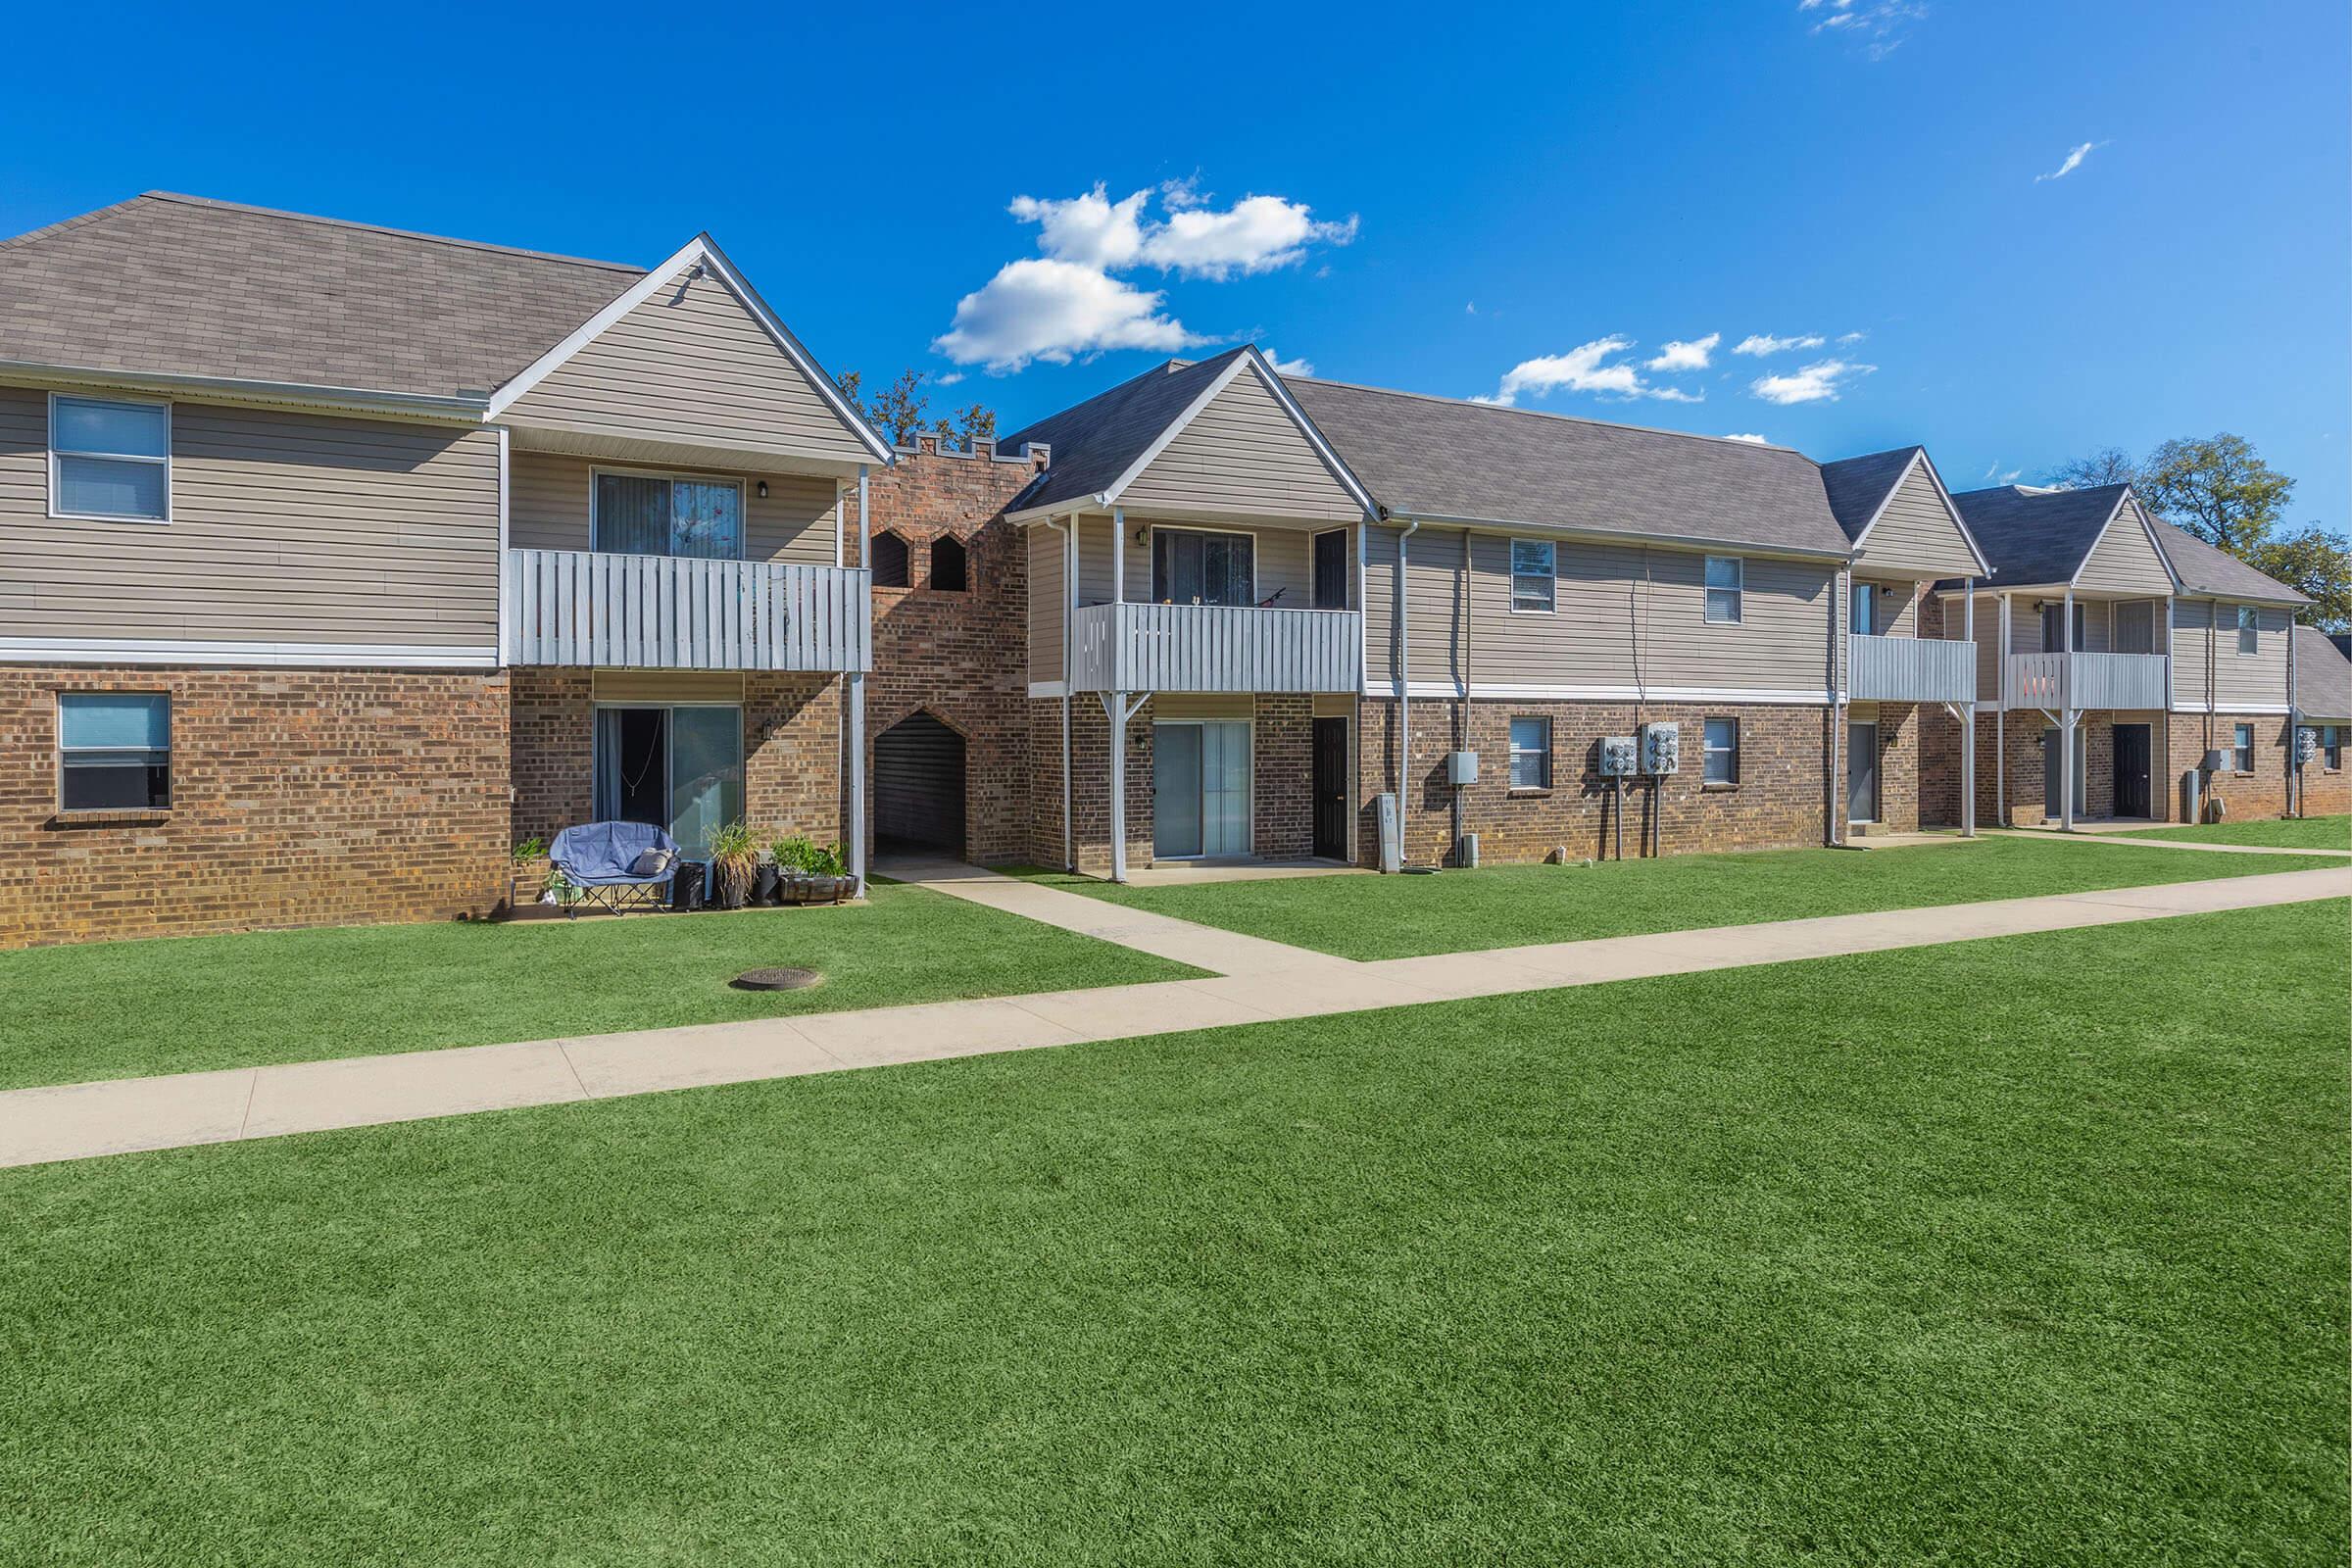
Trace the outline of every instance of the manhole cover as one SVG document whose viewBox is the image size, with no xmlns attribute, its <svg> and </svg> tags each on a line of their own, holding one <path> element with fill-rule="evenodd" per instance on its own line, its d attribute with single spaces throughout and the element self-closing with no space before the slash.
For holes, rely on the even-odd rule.
<svg viewBox="0 0 2352 1568">
<path fill-rule="evenodd" d="M 816 983 L 822 978 L 817 971 L 796 967 L 770 967 L 751 970 L 737 976 L 730 984 L 737 989 L 760 991 L 772 991 L 804 988 Z"/>
</svg>

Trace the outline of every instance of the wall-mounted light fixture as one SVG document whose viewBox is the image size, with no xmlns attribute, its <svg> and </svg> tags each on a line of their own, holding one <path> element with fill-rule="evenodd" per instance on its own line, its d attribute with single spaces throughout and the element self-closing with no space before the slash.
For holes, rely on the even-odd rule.
<svg viewBox="0 0 2352 1568">
<path fill-rule="evenodd" d="M 768 482 L 762 479 L 757 482 L 757 497 L 763 500 L 768 498 Z"/>
</svg>

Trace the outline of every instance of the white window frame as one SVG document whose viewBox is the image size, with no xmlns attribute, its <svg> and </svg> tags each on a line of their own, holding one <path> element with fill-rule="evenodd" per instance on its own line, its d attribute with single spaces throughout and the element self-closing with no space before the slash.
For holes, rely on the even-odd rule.
<svg viewBox="0 0 2352 1568">
<path fill-rule="evenodd" d="M 2341 770 L 2341 754 L 2342 726 L 2330 723 L 2320 725 L 2320 755 L 2324 773 Z"/>
<path fill-rule="evenodd" d="M 2260 614 L 2258 606 L 2240 604 L 2234 607 L 2235 653 L 2240 657 L 2259 656 Z"/>
<path fill-rule="evenodd" d="M 1528 794 L 1549 792 L 1553 787 L 1553 720 L 1546 714 L 1514 714 L 1506 724 L 1506 780 L 1508 790 L 1513 793 Z M 1522 756 L 1534 756 L 1540 760 L 1541 781 L 1535 784 L 1521 784 L 1518 779 L 1517 762 Z M 1543 731 L 1543 743 L 1540 749 L 1519 747 L 1516 737 L 1517 727 L 1523 723 L 1541 724 Z"/>
<path fill-rule="evenodd" d="M 173 517 L 172 451 L 174 444 L 174 405 L 169 400 L 137 397 L 50 391 L 46 426 L 48 496 L 47 515 L 54 519 L 73 519 L 146 526 L 169 525 Z M 61 456 L 160 465 L 164 473 L 164 512 L 158 517 L 66 511 L 59 502 L 62 491 L 59 460 Z M 164 457 L 128 454 L 61 449 L 57 444 L 59 400 L 71 402 L 163 409 L 165 416 Z"/>
<path fill-rule="evenodd" d="M 2254 771 L 2256 743 L 2255 726 L 2250 723 L 2237 723 L 2232 725 L 2232 746 L 2231 751 L 2233 771 L 2250 776 Z M 2239 745 L 2237 737 L 2242 734 L 2245 738 L 2244 743 Z"/>
<path fill-rule="evenodd" d="M 1743 623 L 1744 574 L 1744 558 L 1735 556 L 1706 555 L 1702 568 L 1702 619 L 1705 624 L 1738 625 Z M 1713 612 L 1713 595 L 1725 591 L 1733 595 L 1732 613 L 1729 617 L 1718 617 Z M 1715 566 L 1718 562 L 1731 564 L 1733 581 L 1727 588 L 1712 584 Z"/>
<path fill-rule="evenodd" d="M 1723 790 L 1737 788 L 1740 782 L 1740 760 L 1741 746 L 1740 723 L 1738 716 L 1715 714 L 1703 717 L 1701 723 L 1701 765 L 1700 774 L 1702 789 Z M 1732 742 L 1728 748 L 1715 748 L 1708 741 L 1709 727 L 1716 724 L 1730 725 Z M 1710 778 L 1707 771 L 1708 761 L 1719 753 L 1729 758 L 1729 777 L 1721 780 Z"/>
<path fill-rule="evenodd" d="M 1848 606 L 1849 635 L 1877 635 L 1877 615 L 1878 588 L 1876 584 L 1855 579 L 1850 585 Z"/>
<path fill-rule="evenodd" d="M 1156 536 L 1161 533 L 1186 533 L 1242 538 L 1251 544 L 1251 576 L 1249 605 L 1237 607 L 1196 607 L 1200 608 L 1255 608 L 1263 598 L 1260 560 L 1256 547 L 1261 542 L 1258 530 L 1246 527 L 1183 524 L 1167 524 L 1154 522 L 1148 525 L 1143 571 L 1147 596 L 1156 592 Z M 1312 600 L 1312 547 L 1310 542 L 1308 569 L 1307 599 Z M 1125 549 L 1124 540 L 1113 539 L 1114 548 Z M 1143 603 L 1161 603 L 1156 598 L 1148 598 Z"/>
<path fill-rule="evenodd" d="M 52 789 L 59 818 L 168 812 L 173 809 L 176 797 L 175 764 L 176 713 L 173 693 L 168 689 L 128 688 L 79 688 L 56 692 L 54 710 L 56 756 Z M 166 800 L 163 806 L 93 808 L 71 808 L 66 805 L 65 790 L 69 756 L 75 752 L 129 750 L 119 748 L 69 748 L 64 739 L 66 709 L 73 698 L 107 696 L 131 696 L 162 699 L 165 706 L 165 743 L 162 749 L 166 782 Z"/>
<path fill-rule="evenodd" d="M 1509 542 L 1511 612 L 1549 614 L 1556 613 L 1556 586 L 1557 576 L 1556 544 L 1550 540 L 1513 538 Z M 1518 554 L 1522 547 L 1543 551 L 1544 564 L 1541 571 L 1521 571 Z M 1543 604 L 1521 604 L 1521 581 L 1542 581 Z"/>
<path fill-rule="evenodd" d="M 631 554 L 606 551 L 598 545 L 597 502 L 600 475 L 611 474 L 698 484 L 731 485 L 738 493 L 738 514 L 741 524 L 738 556 L 731 558 L 681 557 L 665 554 L 651 559 L 753 561 L 751 540 L 750 494 L 743 476 L 600 464 L 590 467 L 588 504 L 589 551 L 596 554 Z"/>
</svg>

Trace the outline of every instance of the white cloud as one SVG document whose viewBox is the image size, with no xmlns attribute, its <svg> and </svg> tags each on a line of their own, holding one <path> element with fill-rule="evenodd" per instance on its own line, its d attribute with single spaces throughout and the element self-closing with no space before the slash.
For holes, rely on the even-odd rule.
<svg viewBox="0 0 2352 1568">
<path fill-rule="evenodd" d="M 1839 347 L 1850 347 L 1860 344 L 1867 336 L 1867 332 L 1856 330 L 1841 334 L 1836 340 Z"/>
<path fill-rule="evenodd" d="M 1809 29 L 1815 34 L 1826 33 L 1862 40 L 1871 59 L 1883 59 L 1901 45 L 1903 24 L 1926 17 L 1929 8 L 1919 0 L 1877 0 L 1857 5 L 1854 0 L 1798 0 L 1799 13 L 1826 12 Z"/>
<path fill-rule="evenodd" d="M 1727 435 L 1722 439 L 1758 444 L 1770 444 L 1768 438 L 1760 434 L 1754 433 L 1732 433 Z"/>
<path fill-rule="evenodd" d="M 2082 165 L 2089 152 L 2106 144 L 2103 142 L 2089 141 L 2075 146 L 2069 150 L 2060 166 L 2053 172 L 2035 175 L 2034 182 L 2037 183 L 2065 178 Z"/>
<path fill-rule="evenodd" d="M 1842 385 L 1851 378 L 1873 372 L 1876 367 L 1830 359 L 1803 367 L 1796 372 L 1763 376 L 1751 383 L 1752 395 L 1780 406 L 1824 401 L 1837 401 Z"/>
<path fill-rule="evenodd" d="M 1036 243 L 1043 256 L 1004 265 L 986 285 L 958 300 L 951 329 L 934 339 L 931 348 L 960 366 L 980 365 L 997 373 L 1015 371 L 1036 360 L 1054 363 L 1115 349 L 1173 351 L 1216 340 L 1188 330 L 1165 307 L 1165 294 L 1138 287 L 1114 274 L 1149 266 L 1188 278 L 1219 280 L 1295 266 L 1313 246 L 1349 244 L 1357 234 L 1357 220 L 1318 221 L 1307 205 L 1276 196 L 1251 196 L 1219 210 L 1190 176 L 1112 200 L 1102 182 L 1071 199 L 1015 196 L 1006 209 L 1018 220 L 1038 224 Z M 1165 215 L 1155 220 L 1149 210 L 1156 195 Z"/>
<path fill-rule="evenodd" d="M 1996 460 L 1988 466 L 1984 477 L 1985 482 L 1999 484 L 2012 484 L 2022 476 L 2022 469 L 2000 470 Z"/>
<path fill-rule="evenodd" d="M 932 349 L 959 365 L 981 364 L 996 373 L 1018 370 L 1034 360 L 1062 365 L 1077 355 L 1115 349 L 1142 349 L 1170 352 L 1211 341 L 1192 332 L 1163 311 L 1164 295 L 1136 288 L 1095 268 L 1061 260 L 1030 259 L 1007 264 L 985 286 L 958 301 L 951 330 L 932 340 Z"/>
<path fill-rule="evenodd" d="M 1478 315 L 1478 310 L 1474 302 L 1466 302 L 1465 311 L 1467 315 L 1474 316 Z"/>
<path fill-rule="evenodd" d="M 934 379 L 934 384 L 943 387 L 955 385 L 966 379 L 965 371 L 954 371 L 937 375 Z"/>
<path fill-rule="evenodd" d="M 1766 334 L 1750 334 L 1735 346 L 1731 352 L 1735 354 L 1760 357 L 1792 350 L 1819 348 L 1825 344 L 1825 338 L 1817 334 L 1807 334 L 1786 337 L 1779 337 Z"/>
<path fill-rule="evenodd" d="M 1301 359 L 1284 360 L 1270 348 L 1264 348 L 1264 352 L 1269 363 L 1278 374 L 1288 376 L 1293 375 L 1306 377 L 1314 375 L 1314 368 L 1311 362 Z"/>
<path fill-rule="evenodd" d="M 1711 354 L 1722 338 L 1718 331 L 1695 340 L 1667 342 L 1656 356 L 1645 362 L 1645 368 L 1658 371 L 1697 370 L 1709 368 Z"/>
<path fill-rule="evenodd" d="M 1171 211 L 1165 221 L 1152 226 L 1144 234 L 1142 260 L 1184 276 L 1222 281 L 1237 272 L 1248 274 L 1276 270 L 1300 261 L 1308 244 L 1347 245 L 1355 238 L 1359 221 L 1353 217 L 1330 223 L 1312 220 L 1309 206 L 1279 197 L 1250 195 L 1222 212 L 1203 207 L 1186 207 Z"/>
<path fill-rule="evenodd" d="M 1591 341 L 1561 354 L 1523 361 L 1504 374 L 1494 395 L 1475 398 L 1471 401 L 1513 407 L 1522 395 L 1542 396 L 1561 389 L 1618 399 L 1647 398 L 1675 402 L 1700 402 L 1704 395 L 1644 381 L 1633 362 L 1617 358 L 1636 347 L 1634 341 L 1616 334 Z"/>
</svg>

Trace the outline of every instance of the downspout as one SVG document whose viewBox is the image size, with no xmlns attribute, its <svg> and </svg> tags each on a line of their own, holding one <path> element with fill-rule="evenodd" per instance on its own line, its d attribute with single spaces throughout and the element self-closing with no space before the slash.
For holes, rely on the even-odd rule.
<svg viewBox="0 0 2352 1568">
<path fill-rule="evenodd" d="M 1962 735 L 1963 792 L 1961 804 L 1962 838 L 1975 838 L 1976 784 L 1975 754 L 1978 703 L 1973 698 L 1964 708 Z M 1971 691 L 1981 697 L 1977 667 L 1978 651 L 1976 647 L 1974 577 L 1964 579 L 1964 640 L 1969 646 Z"/>
<path fill-rule="evenodd" d="M 1075 871 L 1072 829 L 1071 738 L 1071 696 L 1073 644 L 1072 612 L 1073 546 L 1070 526 L 1050 516 L 1044 522 L 1049 529 L 1064 536 L 1061 595 L 1063 599 L 1060 688 L 1061 817 L 1063 828 L 1063 870 Z"/>
<path fill-rule="evenodd" d="M 1841 848 L 1845 841 L 1842 805 L 1846 789 L 1840 768 L 1844 724 L 1844 690 L 1840 633 L 1850 596 L 1850 568 L 1842 565 L 1833 575 L 1833 593 L 1829 618 L 1830 630 L 1829 661 L 1831 736 L 1828 786 L 1828 845 Z"/>
<path fill-rule="evenodd" d="M 2287 630 L 2286 660 L 2287 710 L 2288 721 L 2286 754 L 2288 765 L 2287 792 L 2288 816 L 2303 816 L 2302 788 L 2303 765 L 2300 760 L 2299 735 L 2300 727 L 2294 623 L 2290 614 Z"/>
<path fill-rule="evenodd" d="M 1408 549 L 1406 543 L 1419 526 L 1418 518 L 1407 517 L 1398 538 L 1394 610 L 1395 658 L 1398 729 L 1398 755 L 1396 770 L 1400 867 L 1408 861 L 1409 820 L 1407 813 L 1409 763 L 1409 658 L 1406 641 L 1408 625 L 1406 612 Z"/>
<path fill-rule="evenodd" d="M 853 669 L 850 673 L 849 730 L 851 813 L 851 858 L 849 869 L 856 892 L 860 898 L 866 893 L 867 848 L 865 727 L 865 671 Z M 869 489 L 867 465 L 860 464 L 858 470 L 858 566 L 870 573 Z M 868 583 L 866 639 L 870 663 L 871 628 L 870 574 Z"/>
<path fill-rule="evenodd" d="M 1466 526 L 1462 531 L 1461 588 L 1456 600 L 1460 609 L 1461 642 L 1459 696 L 1456 709 L 1455 751 L 1468 750 L 1471 733 L 1471 696 L 1474 653 L 1472 635 L 1473 597 L 1472 592 L 1472 532 Z M 1450 788 L 1452 814 L 1452 858 L 1458 867 L 1462 862 L 1464 824 L 1463 786 L 1454 785 Z"/>
<path fill-rule="evenodd" d="M 2010 656 L 2013 622 L 2012 594 L 2003 591 L 1998 598 L 1995 662 L 1996 687 L 2000 699 L 1996 718 L 1996 827 L 2007 827 L 2005 804 L 2005 735 L 2011 704 Z"/>
</svg>

